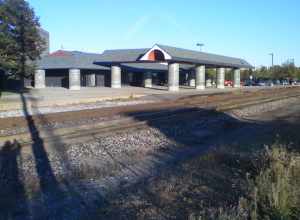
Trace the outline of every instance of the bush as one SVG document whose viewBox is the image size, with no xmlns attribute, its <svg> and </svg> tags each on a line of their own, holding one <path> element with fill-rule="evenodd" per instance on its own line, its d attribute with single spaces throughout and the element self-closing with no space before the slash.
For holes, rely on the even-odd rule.
<svg viewBox="0 0 300 220">
<path fill-rule="evenodd" d="M 241 220 L 245 219 L 256 220 L 260 219 L 273 220 L 288 220 L 299 219 L 300 213 L 300 157 L 299 153 L 288 151 L 286 147 L 276 145 L 271 148 L 266 148 L 260 158 L 260 164 L 258 164 L 259 174 L 254 178 L 248 181 L 249 183 L 249 189 L 247 198 L 240 198 L 238 207 L 224 207 L 220 209 L 212 211 L 213 210 L 206 211 L 200 215 L 199 219 L 234 220 Z"/>
<path fill-rule="evenodd" d="M 300 214 L 300 158 L 299 154 L 292 152 L 288 152 L 284 146 L 280 146 L 278 147 L 274 147 L 270 149 L 267 148 L 264 154 L 264 158 L 267 163 L 267 167 L 265 167 L 255 179 L 251 185 L 252 193 L 252 202 L 255 208 L 255 215 L 265 219 L 296 219 Z"/>
</svg>

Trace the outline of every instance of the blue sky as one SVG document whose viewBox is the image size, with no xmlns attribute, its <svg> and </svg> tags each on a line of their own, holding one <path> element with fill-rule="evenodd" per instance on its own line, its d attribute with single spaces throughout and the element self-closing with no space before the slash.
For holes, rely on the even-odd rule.
<svg viewBox="0 0 300 220">
<path fill-rule="evenodd" d="M 50 32 L 50 50 L 55 51 L 62 47 L 67 50 L 80 50 L 92 52 L 101 52 L 106 49 L 133 48 L 139 48 L 150 47 L 157 43 L 197 50 L 196 43 L 200 42 L 205 44 L 203 51 L 208 52 L 244 58 L 256 66 L 263 65 L 270 65 L 271 61 L 270 52 L 274 52 L 274 64 L 280 64 L 289 58 L 295 58 L 296 65 L 300 66 L 300 0 L 294 0 L 171 0 L 76 0 L 27 0 L 39 16 L 42 27 Z"/>
</svg>

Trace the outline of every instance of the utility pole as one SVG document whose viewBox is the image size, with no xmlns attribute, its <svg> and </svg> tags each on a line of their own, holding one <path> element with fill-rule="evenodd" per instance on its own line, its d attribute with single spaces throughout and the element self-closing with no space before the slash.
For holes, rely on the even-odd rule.
<svg viewBox="0 0 300 220">
<path fill-rule="evenodd" d="M 274 53 L 270 53 L 269 55 L 271 56 L 272 62 L 271 60 L 272 64 L 272 68 L 274 65 Z"/>
<path fill-rule="evenodd" d="M 198 46 L 200 48 L 200 52 L 202 52 L 202 47 L 205 45 L 202 43 L 197 43 L 196 46 Z"/>
</svg>

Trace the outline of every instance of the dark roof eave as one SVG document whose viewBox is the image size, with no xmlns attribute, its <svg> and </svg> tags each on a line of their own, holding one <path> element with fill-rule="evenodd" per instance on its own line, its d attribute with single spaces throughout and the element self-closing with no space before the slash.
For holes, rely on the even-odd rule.
<svg viewBox="0 0 300 220">
<path fill-rule="evenodd" d="M 211 66 L 217 67 L 236 68 L 252 68 L 254 67 L 249 64 L 239 64 L 227 63 L 215 62 L 203 60 L 188 59 L 186 58 L 173 57 L 171 60 L 166 60 L 164 61 L 169 63 L 171 62 L 175 62 L 187 64 L 195 64 Z M 109 67 L 113 65 L 120 65 L 124 63 L 157 63 L 159 62 L 147 61 L 141 61 L 139 60 L 135 61 L 97 61 L 93 64 L 105 66 Z"/>
<path fill-rule="evenodd" d="M 252 68 L 254 67 L 249 64 L 239 64 L 227 63 L 215 62 L 203 60 L 199 60 L 184 58 L 174 57 L 168 62 L 177 62 L 181 63 L 192 64 L 205 65 L 218 67 L 233 68 Z"/>
</svg>

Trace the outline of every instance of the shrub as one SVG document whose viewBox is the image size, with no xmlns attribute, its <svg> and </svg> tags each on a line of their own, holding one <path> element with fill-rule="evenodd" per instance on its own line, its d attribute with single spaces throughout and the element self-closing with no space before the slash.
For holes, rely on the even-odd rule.
<svg viewBox="0 0 300 220">
<path fill-rule="evenodd" d="M 273 220 L 288 220 L 299 219 L 300 213 L 300 157 L 299 153 L 288 151 L 286 146 L 276 145 L 266 149 L 261 155 L 258 166 L 259 171 L 256 177 L 248 181 L 248 194 L 247 198 L 240 198 L 238 206 L 234 207 L 226 207 L 216 210 L 210 210 L 202 211 L 198 218 L 193 218 L 195 219 L 234 220 L 241 220 L 245 219 L 256 220 L 260 219 Z"/>
</svg>

